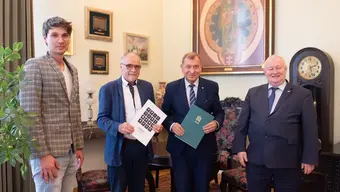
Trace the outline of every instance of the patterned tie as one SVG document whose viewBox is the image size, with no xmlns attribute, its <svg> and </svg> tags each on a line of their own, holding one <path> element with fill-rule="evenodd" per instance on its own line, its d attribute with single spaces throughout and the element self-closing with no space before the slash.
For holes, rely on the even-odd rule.
<svg viewBox="0 0 340 192">
<path fill-rule="evenodd" d="M 195 105 L 196 98 L 195 93 L 193 88 L 196 86 L 193 84 L 191 84 L 189 85 L 190 89 L 190 108 L 194 103 Z"/>
<path fill-rule="evenodd" d="M 271 92 L 271 94 L 268 99 L 268 108 L 269 106 L 268 110 L 269 108 L 269 113 L 271 113 L 271 111 L 275 98 L 275 93 L 278 88 L 276 87 L 272 87 L 269 89 L 273 90 Z"/>
<path fill-rule="evenodd" d="M 135 104 L 134 93 L 134 87 L 132 86 L 136 85 L 135 81 L 134 83 L 128 83 L 128 84 L 130 91 L 130 92 L 132 96 L 134 107 L 135 108 L 136 108 Z"/>
</svg>

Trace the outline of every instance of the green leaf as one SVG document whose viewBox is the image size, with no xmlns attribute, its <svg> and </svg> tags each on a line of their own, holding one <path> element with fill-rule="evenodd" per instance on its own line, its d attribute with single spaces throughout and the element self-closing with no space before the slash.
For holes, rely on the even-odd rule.
<svg viewBox="0 0 340 192">
<path fill-rule="evenodd" d="M 19 53 L 14 53 L 10 55 L 8 59 L 10 60 L 8 61 L 15 61 L 21 59 L 21 57 Z"/>
<path fill-rule="evenodd" d="M 29 158 L 31 153 L 30 150 L 29 146 L 27 145 L 23 148 L 24 158 L 27 159 Z"/>
<path fill-rule="evenodd" d="M 9 160 L 12 167 L 15 167 L 16 163 L 16 161 L 14 157 L 11 157 Z"/>
<path fill-rule="evenodd" d="M 5 151 L 1 150 L 0 155 L 0 164 L 1 164 L 5 163 L 8 159 L 6 154 Z"/>
<path fill-rule="evenodd" d="M 12 47 L 14 52 L 15 50 L 16 52 L 17 46 L 18 48 L 18 43 L 16 42 L 14 42 Z"/>
<path fill-rule="evenodd" d="M 8 158 L 6 154 L 2 155 L 0 155 L 0 164 L 2 164 L 8 161 Z"/>
<path fill-rule="evenodd" d="M 4 55 L 7 56 L 11 54 L 12 54 L 12 50 L 8 47 L 6 47 L 4 51 Z"/>
<path fill-rule="evenodd" d="M 5 113 L 1 108 L 0 110 L 0 119 L 4 117 L 5 117 Z"/>
<path fill-rule="evenodd" d="M 23 43 L 21 42 L 17 42 L 13 43 L 13 51 L 17 52 L 21 50 L 23 47 Z"/>
<path fill-rule="evenodd" d="M 8 84 L 8 82 L 6 81 L 2 81 L 1 86 L 2 90 L 7 90 Z"/>
<path fill-rule="evenodd" d="M 24 163 L 22 158 L 21 158 L 19 154 L 15 154 L 14 156 L 16 160 L 17 161 L 21 164 L 23 164 Z"/>
<path fill-rule="evenodd" d="M 22 176 L 24 180 L 26 179 L 27 171 L 27 166 L 25 162 L 24 164 L 22 164 L 20 169 L 21 171 Z"/>
<path fill-rule="evenodd" d="M 24 46 L 23 42 L 18 42 L 18 46 L 16 51 L 20 51 L 23 47 Z"/>
</svg>

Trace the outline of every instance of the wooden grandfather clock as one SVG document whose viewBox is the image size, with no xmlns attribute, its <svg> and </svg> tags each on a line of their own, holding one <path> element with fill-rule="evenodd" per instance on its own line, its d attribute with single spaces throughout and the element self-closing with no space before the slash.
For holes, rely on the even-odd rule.
<svg viewBox="0 0 340 192">
<path fill-rule="evenodd" d="M 292 57 L 290 64 L 290 82 L 296 85 L 304 87 L 312 91 L 313 98 L 317 113 L 318 131 L 319 137 L 322 143 L 321 147 L 321 151 L 328 151 L 332 148 L 333 144 L 333 134 L 334 100 L 334 65 L 332 60 L 330 56 L 326 53 L 316 48 L 311 47 L 307 47 L 300 50 Z"/>
</svg>

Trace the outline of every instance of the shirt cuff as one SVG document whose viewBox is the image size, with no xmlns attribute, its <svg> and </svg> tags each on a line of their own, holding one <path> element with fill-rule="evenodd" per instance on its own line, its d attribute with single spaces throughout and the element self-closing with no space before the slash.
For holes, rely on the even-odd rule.
<svg viewBox="0 0 340 192">
<path fill-rule="evenodd" d="M 217 126 L 216 130 L 219 130 L 220 129 L 220 125 L 219 125 L 218 121 L 214 120 L 216 122 Z"/>
<path fill-rule="evenodd" d="M 172 133 L 172 128 L 175 123 L 172 123 L 169 129 Z"/>
</svg>

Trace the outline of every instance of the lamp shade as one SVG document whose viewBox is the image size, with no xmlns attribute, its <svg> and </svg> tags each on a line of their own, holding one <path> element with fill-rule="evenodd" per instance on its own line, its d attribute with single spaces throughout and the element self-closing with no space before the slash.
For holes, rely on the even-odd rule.
<svg viewBox="0 0 340 192">
<path fill-rule="evenodd" d="M 91 105 L 95 103 L 95 99 L 93 98 L 86 98 L 85 102 L 87 103 L 85 104 Z"/>
</svg>

